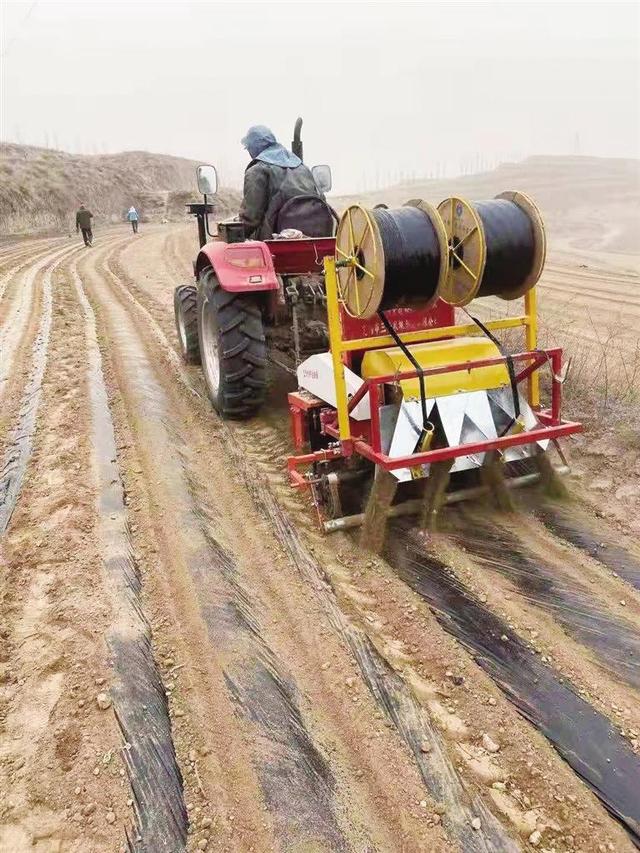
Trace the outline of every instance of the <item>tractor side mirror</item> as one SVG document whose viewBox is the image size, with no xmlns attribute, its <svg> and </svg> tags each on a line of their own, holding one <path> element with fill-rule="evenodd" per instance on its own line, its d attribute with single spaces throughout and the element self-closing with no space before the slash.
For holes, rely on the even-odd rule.
<svg viewBox="0 0 640 853">
<path fill-rule="evenodd" d="M 203 164 L 198 166 L 196 170 L 197 180 L 197 184 L 199 192 L 204 195 L 215 195 L 217 191 L 218 180 L 217 179 L 217 172 L 214 166 L 209 164 Z"/>
<path fill-rule="evenodd" d="M 311 170 L 317 187 L 323 193 L 328 193 L 332 187 L 332 177 L 330 165 L 323 164 L 314 166 Z"/>
</svg>

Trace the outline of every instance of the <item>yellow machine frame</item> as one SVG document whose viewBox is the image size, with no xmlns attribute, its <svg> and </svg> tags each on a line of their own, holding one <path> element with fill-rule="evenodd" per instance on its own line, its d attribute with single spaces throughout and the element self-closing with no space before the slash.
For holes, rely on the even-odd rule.
<svg viewBox="0 0 640 853">
<path fill-rule="evenodd" d="M 343 361 L 344 355 L 349 352 L 371 350 L 387 346 L 394 346 L 395 342 L 391 336 L 386 335 L 343 341 L 340 307 L 341 301 L 338 283 L 335 258 L 327 256 L 324 260 L 329 339 L 335 381 L 337 410 L 340 439 L 347 442 L 351 437 L 348 408 L 348 400 Z M 535 286 L 524 295 L 525 314 L 519 316 L 489 321 L 483 324 L 491 330 L 525 327 L 525 339 L 527 352 L 537 348 L 537 299 Z M 411 344 L 443 338 L 479 334 L 476 324 L 463 324 L 398 334 L 404 344 Z M 536 370 L 528 379 L 528 402 L 535 410 L 539 405 L 539 377 Z M 350 260 L 337 262 L 348 266 Z"/>
</svg>

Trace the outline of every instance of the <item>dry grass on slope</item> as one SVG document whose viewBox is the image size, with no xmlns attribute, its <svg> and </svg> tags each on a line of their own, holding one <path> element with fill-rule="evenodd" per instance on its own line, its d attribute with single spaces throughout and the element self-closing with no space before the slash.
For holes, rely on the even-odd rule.
<svg viewBox="0 0 640 853">
<path fill-rule="evenodd" d="M 0 146 L 0 233 L 6 234 L 50 230 L 64 230 L 73 225 L 75 211 L 81 202 L 91 209 L 98 221 L 121 221 L 130 205 L 136 206 L 144 220 L 181 219 L 186 201 L 199 200 L 195 180 L 196 162 L 182 158 L 146 152 L 126 152 L 110 155 L 74 155 L 63 152 L 3 142 Z M 217 198 L 221 213 L 237 209 L 240 196 L 233 190 L 221 190 Z"/>
</svg>

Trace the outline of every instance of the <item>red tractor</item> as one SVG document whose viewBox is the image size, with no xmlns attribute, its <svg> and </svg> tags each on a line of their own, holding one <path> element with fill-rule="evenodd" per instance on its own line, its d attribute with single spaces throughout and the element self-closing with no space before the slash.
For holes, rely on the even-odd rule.
<svg viewBox="0 0 640 853">
<path fill-rule="evenodd" d="M 214 210 L 206 198 L 216 192 L 217 176 L 213 166 L 199 166 L 197 181 L 205 202 L 188 206 L 199 222 L 200 250 L 194 264 L 196 283 L 175 289 L 175 316 L 184 359 L 201 363 L 213 405 L 223 417 L 247 418 L 256 413 L 265 399 L 267 358 L 279 364 L 278 353 L 287 353 L 286 368 L 297 376 L 297 389 L 287 394 L 295 454 L 287 459 L 291 486 L 311 491 L 325 531 L 365 524 L 363 543 L 377 551 L 389 515 L 418 512 L 423 526 L 432 527 L 442 504 L 490 493 L 501 508 L 511 507 L 510 489 L 540 480 L 559 493 L 558 472 L 568 470 L 557 440 L 582 430 L 580 423 L 562 419 L 562 385 L 566 377 L 560 348 L 540 349 L 537 343 L 536 285 L 545 263 L 546 235 L 540 212 L 529 196 L 510 190 L 482 203 L 451 196 L 436 206 L 415 198 L 394 211 L 352 205 L 342 214 L 334 237 L 336 216 L 320 197 L 296 197 L 281 208 L 273 240 L 246 240 L 242 222 L 219 222 L 215 237 L 209 233 L 208 216 Z M 515 316 L 460 324 L 455 311 L 486 295 L 525 303 Z M 522 328 L 523 350 L 510 353 L 494 335 L 502 330 Z M 324 216 L 324 233 L 297 224 L 299 215 L 310 205 Z M 323 191 L 331 188 L 329 167 L 315 167 L 316 182 Z M 547 451 L 557 448 L 562 466 L 552 466 Z M 300 156 L 299 121 L 293 149 Z"/>
<path fill-rule="evenodd" d="M 236 220 L 219 221 L 215 235 L 209 230 L 209 215 L 213 213 L 213 206 L 207 199 L 217 191 L 217 173 L 212 165 L 200 165 L 197 170 L 198 187 L 204 198 L 204 202 L 188 205 L 189 213 L 197 217 L 200 249 L 194 265 L 196 283 L 177 287 L 174 296 L 175 319 L 183 357 L 188 364 L 201 363 L 210 398 L 216 410 L 224 417 L 243 419 L 250 417 L 258 411 L 265 398 L 267 357 L 279 364 L 278 353 L 282 353 L 288 369 L 293 372 L 303 355 L 327 349 L 325 296 L 322 273 L 324 256 L 334 254 L 336 213 L 320 197 L 300 196 L 285 203 L 277 214 L 276 231 L 286 237 L 263 241 L 245 239 L 244 223 Z M 312 168 L 317 187 L 324 193 L 331 189 L 331 171 L 325 165 Z M 301 120 L 297 119 L 292 149 L 302 159 Z M 313 226 L 304 228 L 305 233 L 316 232 L 314 237 L 301 236 L 301 220 Z"/>
</svg>

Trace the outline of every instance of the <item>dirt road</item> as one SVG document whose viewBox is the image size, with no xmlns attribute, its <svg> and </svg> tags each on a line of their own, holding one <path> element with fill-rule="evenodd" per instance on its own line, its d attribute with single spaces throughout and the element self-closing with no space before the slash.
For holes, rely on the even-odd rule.
<svg viewBox="0 0 640 853">
<path fill-rule="evenodd" d="M 188 280 L 194 233 L 183 226 L 149 226 L 136 238 L 115 232 L 100 236 L 92 250 L 59 240 L 4 245 L 0 257 L 0 553 L 2 614 L 0 676 L 0 851 L 14 852 L 227 850 L 354 851 L 630 851 L 638 843 L 640 772 L 640 558 L 632 543 L 584 511 L 563 515 L 554 507 L 523 508 L 519 522 L 507 517 L 490 524 L 471 509 L 448 517 L 449 533 L 434 543 L 438 559 L 399 526 L 383 559 L 363 554 L 349 536 L 321 537 L 305 499 L 291 492 L 282 473 L 288 442 L 282 375 L 275 375 L 265 416 L 249 424 L 223 424 L 212 414 L 198 368 L 186 368 L 178 358 L 173 327 L 173 287 Z"/>
</svg>

